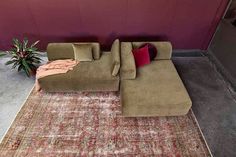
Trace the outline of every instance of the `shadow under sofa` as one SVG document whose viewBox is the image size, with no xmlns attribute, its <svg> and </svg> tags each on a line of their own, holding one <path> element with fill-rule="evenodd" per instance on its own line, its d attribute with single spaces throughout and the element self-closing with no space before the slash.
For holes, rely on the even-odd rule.
<svg viewBox="0 0 236 157">
<path fill-rule="evenodd" d="M 110 52 L 101 52 L 99 43 L 50 43 L 47 48 L 48 61 L 51 61 L 61 59 L 74 59 L 74 55 L 73 44 L 92 44 L 92 51 L 94 60 L 87 62 L 82 62 L 82 61 L 71 70 L 66 73 L 60 74 L 51 75 L 38 79 L 39 83 L 42 89 L 48 92 L 60 92 L 83 91 L 119 91 L 119 76 L 118 72 L 115 76 L 112 73 L 115 65 L 120 67 L 120 44 L 117 39 L 113 44 Z"/>
<path fill-rule="evenodd" d="M 131 117 L 137 117 L 160 116 L 176 116 L 183 115 L 187 114 L 192 104 L 191 100 L 184 86 L 182 81 L 179 76 L 171 59 L 172 49 L 172 45 L 168 42 L 121 42 L 121 67 L 120 71 L 121 81 L 120 90 L 121 96 L 122 112 L 124 116 Z M 132 53 L 132 49 L 137 48 L 145 43 L 150 43 L 155 46 L 158 51 L 158 53 L 154 61 L 149 64 L 142 67 L 136 69 L 134 58 Z"/>
</svg>

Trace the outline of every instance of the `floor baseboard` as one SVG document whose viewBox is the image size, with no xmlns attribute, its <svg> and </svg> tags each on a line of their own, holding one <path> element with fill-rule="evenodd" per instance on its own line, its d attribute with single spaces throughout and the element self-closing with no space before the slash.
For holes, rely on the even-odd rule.
<svg viewBox="0 0 236 157">
<path fill-rule="evenodd" d="M 197 49 L 184 50 L 182 49 L 175 49 L 177 50 L 173 50 L 172 56 L 175 57 L 200 57 L 205 56 L 206 51 Z"/>
</svg>

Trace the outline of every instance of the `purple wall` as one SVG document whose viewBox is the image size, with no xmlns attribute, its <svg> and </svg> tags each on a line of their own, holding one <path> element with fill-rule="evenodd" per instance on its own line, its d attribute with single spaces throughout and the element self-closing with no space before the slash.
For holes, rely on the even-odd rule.
<svg viewBox="0 0 236 157">
<path fill-rule="evenodd" d="M 26 36 L 33 40 L 41 39 L 40 47 L 44 50 L 48 42 L 59 42 L 82 41 L 99 41 L 104 47 L 109 46 L 114 39 L 118 37 L 124 40 L 170 40 L 173 44 L 174 48 L 179 49 L 206 49 L 207 46 L 224 11 L 226 7 L 228 0 L 150 0 L 7 0 L 1 1 L 0 8 L 0 49 L 5 49 L 9 48 L 12 37 L 23 38 L 21 37 Z"/>
</svg>

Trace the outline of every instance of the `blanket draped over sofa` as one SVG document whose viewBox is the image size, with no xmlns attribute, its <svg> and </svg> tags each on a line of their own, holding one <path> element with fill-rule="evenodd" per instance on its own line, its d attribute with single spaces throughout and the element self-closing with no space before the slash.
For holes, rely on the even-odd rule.
<svg viewBox="0 0 236 157">
<path fill-rule="evenodd" d="M 38 79 L 48 76 L 58 74 L 66 73 L 70 70 L 73 70 L 73 67 L 77 65 L 79 62 L 75 60 L 69 59 L 65 59 L 63 60 L 57 60 L 49 62 L 46 64 L 41 66 L 37 69 L 36 78 L 36 83 L 35 87 L 36 91 L 39 91 L 41 89 L 40 85 L 38 81 Z"/>
</svg>

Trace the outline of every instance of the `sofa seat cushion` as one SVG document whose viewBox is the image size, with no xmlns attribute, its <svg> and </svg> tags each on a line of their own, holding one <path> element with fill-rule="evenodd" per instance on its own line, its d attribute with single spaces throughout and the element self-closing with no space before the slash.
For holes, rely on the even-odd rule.
<svg viewBox="0 0 236 157">
<path fill-rule="evenodd" d="M 119 86 L 119 77 L 117 76 L 115 77 L 111 75 L 111 54 L 112 53 L 108 52 L 107 53 L 103 53 L 103 54 L 99 60 L 95 60 L 91 62 L 81 62 L 70 71 L 64 74 L 58 74 L 49 76 L 39 79 L 39 82 L 43 90 L 50 91 L 48 92 L 71 91 L 117 91 Z"/>
<path fill-rule="evenodd" d="M 159 61 L 154 61 L 150 64 L 141 68 L 137 69 L 137 76 L 135 80 L 122 80 L 121 85 L 121 95 L 122 111 L 124 116 L 132 117 L 143 116 L 141 117 L 152 116 L 173 116 L 182 115 L 186 114 L 189 110 L 192 104 L 188 94 L 174 66 L 171 60 L 157 60 Z"/>
</svg>

